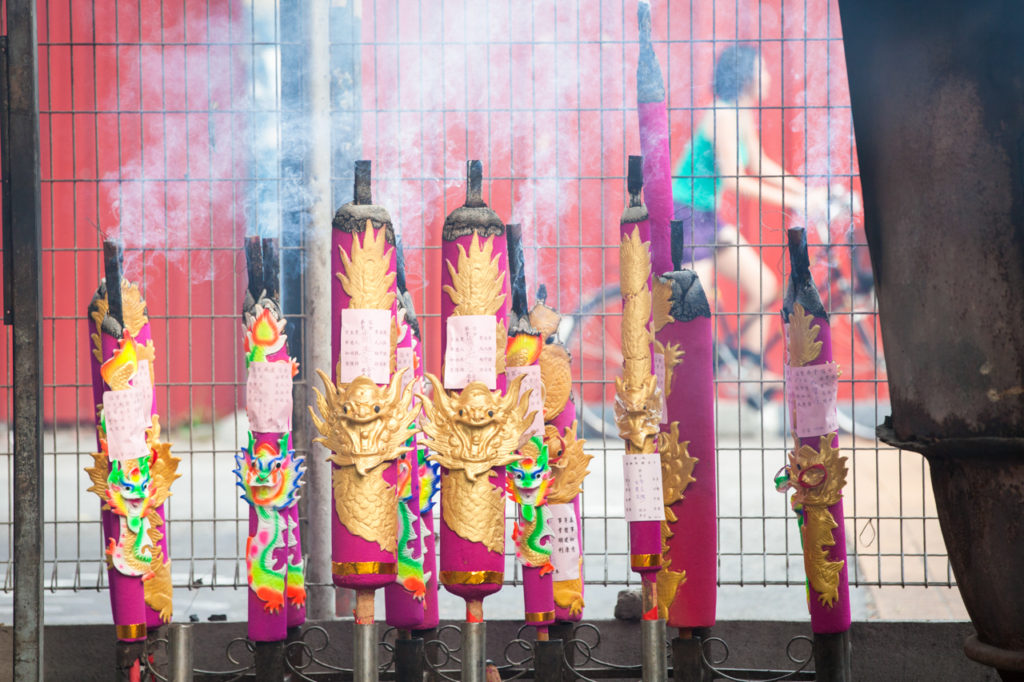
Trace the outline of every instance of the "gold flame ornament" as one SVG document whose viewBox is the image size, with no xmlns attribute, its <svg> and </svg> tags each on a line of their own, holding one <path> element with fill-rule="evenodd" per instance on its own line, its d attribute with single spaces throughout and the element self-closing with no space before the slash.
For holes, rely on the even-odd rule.
<svg viewBox="0 0 1024 682">
<path fill-rule="evenodd" d="M 823 342 L 817 339 L 820 329 L 819 325 L 812 325 L 813 316 L 806 313 L 804 307 L 799 303 L 795 303 L 793 311 L 789 315 L 788 345 L 789 363 L 791 367 L 800 367 L 808 364 L 819 357 Z"/>
<path fill-rule="evenodd" d="M 689 484 L 696 481 L 692 474 L 698 459 L 689 455 L 688 449 L 689 441 L 680 441 L 679 436 L 679 422 L 671 422 L 669 433 L 661 432 L 658 436 L 658 450 L 661 456 L 663 495 L 665 518 L 661 525 L 662 537 L 662 568 L 657 577 L 657 586 L 659 613 L 661 618 L 667 619 L 669 610 L 677 595 L 679 586 L 686 582 L 686 572 L 671 570 L 668 541 L 674 534 L 669 524 L 679 521 L 670 507 L 684 498 L 684 493 Z"/>
<path fill-rule="evenodd" d="M 654 452 L 661 413 L 661 397 L 657 385 L 657 377 L 652 374 L 650 345 L 652 340 L 648 325 L 651 314 L 652 298 L 648 283 L 651 271 L 649 244 L 640 239 L 638 228 L 634 228 L 631 234 L 622 238 L 620 246 L 620 285 L 623 302 L 622 327 L 623 376 L 616 379 L 615 419 L 628 454 Z"/>
<path fill-rule="evenodd" d="M 524 375 L 517 376 L 509 385 L 504 395 L 500 390 L 491 392 L 482 382 L 472 382 L 459 392 L 447 392 L 436 377 L 428 373 L 426 377 L 433 387 L 433 399 L 417 392 L 426 412 L 421 431 L 427 436 L 422 446 L 434 452 L 429 458 L 445 467 L 441 485 L 442 515 L 445 522 L 455 533 L 469 541 L 483 543 L 490 551 L 501 552 L 504 545 L 504 491 L 490 482 L 491 469 L 520 460 L 522 456 L 516 452 L 522 435 L 533 421 L 534 413 L 528 413 L 529 390 L 520 395 L 520 388 Z"/>
<path fill-rule="evenodd" d="M 789 486 L 795 490 L 792 500 L 792 508 L 803 511 L 803 522 L 801 528 L 807 577 L 822 606 L 832 607 L 839 598 L 838 588 L 841 572 L 845 564 L 845 560 L 833 561 L 828 560 L 829 549 L 837 544 L 832 532 L 838 525 L 828 508 L 841 500 L 847 477 L 847 458 L 839 456 L 840 450 L 831 445 L 837 434 L 831 433 L 820 437 L 818 451 L 808 445 L 803 445 L 789 453 Z"/>
<path fill-rule="evenodd" d="M 397 546 L 397 489 L 382 478 L 387 464 L 412 448 L 406 443 L 418 429 L 411 428 L 418 414 L 412 401 L 412 381 L 402 390 L 403 369 L 393 375 L 389 385 L 381 387 L 362 375 L 349 383 L 335 385 L 324 372 L 317 370 L 326 389 L 323 395 L 316 389 L 317 405 L 322 418 L 309 408 L 314 424 L 321 435 L 314 440 L 332 451 L 329 461 L 336 465 L 332 476 L 336 512 L 341 523 L 353 534 L 379 545 L 382 551 L 393 552 Z"/>
</svg>

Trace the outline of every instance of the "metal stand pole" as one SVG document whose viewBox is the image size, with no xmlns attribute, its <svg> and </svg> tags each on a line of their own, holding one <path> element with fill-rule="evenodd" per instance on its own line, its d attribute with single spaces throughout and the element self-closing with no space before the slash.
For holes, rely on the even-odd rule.
<svg viewBox="0 0 1024 682">
<path fill-rule="evenodd" d="M 43 679 L 43 557 L 42 374 L 42 290 L 40 164 L 36 0 L 8 0 L 6 7 L 7 34 L 4 43 L 6 74 L 3 125 L 3 191 L 4 215 L 4 255 L 11 272 L 5 272 L 5 322 L 12 325 L 13 431 L 13 480 L 11 484 L 13 503 L 13 611 L 14 615 L 13 678 L 30 682 Z"/>
<path fill-rule="evenodd" d="M 546 641 L 540 640 L 534 642 L 534 664 L 535 672 L 534 679 L 538 682 L 561 682 L 563 673 L 563 642 L 559 639 L 551 639 Z"/>
<path fill-rule="evenodd" d="M 672 640 L 672 664 L 674 680 L 685 680 L 689 682 L 702 682 L 706 679 L 705 670 L 702 659 L 702 639 L 698 637 L 687 638 L 677 637 Z"/>
<path fill-rule="evenodd" d="M 462 660 L 461 677 L 462 682 L 486 682 L 486 628 L 484 622 L 465 622 L 462 626 L 462 642 L 463 656 Z"/>
<path fill-rule="evenodd" d="M 643 678 L 644 682 L 659 682 L 667 680 L 667 660 L 665 647 L 666 625 L 663 619 L 641 621 L 642 631 L 642 656 Z"/>
<path fill-rule="evenodd" d="M 271 642 L 255 642 L 255 678 L 257 682 L 280 682 L 285 679 L 285 641 L 273 641 Z"/>
<path fill-rule="evenodd" d="M 560 640 L 562 643 L 563 659 L 562 682 L 575 682 L 576 676 L 569 668 L 569 666 L 575 666 L 576 646 L 570 643 L 574 636 L 574 623 L 568 622 L 560 622 L 549 627 L 550 636 L 552 640 Z M 568 666 L 564 665 L 568 662 Z"/>
<path fill-rule="evenodd" d="M 851 651 L 851 643 L 849 630 L 840 633 L 822 634 L 814 633 L 813 644 L 816 678 L 820 682 L 852 682 Z"/>
<path fill-rule="evenodd" d="M 377 682 L 378 674 L 376 623 L 368 623 L 364 624 L 354 623 L 353 627 L 354 637 L 353 641 L 354 661 L 353 665 L 355 682 Z"/>
<path fill-rule="evenodd" d="M 421 682 L 440 682 L 440 676 L 428 665 L 428 661 L 436 667 L 439 663 L 436 656 L 432 657 L 427 647 L 427 643 L 437 639 L 437 630 L 434 628 L 421 630 L 413 630 L 412 634 L 414 638 L 419 638 L 423 640 L 424 644 L 423 662 L 424 666 L 424 675 Z"/>
<path fill-rule="evenodd" d="M 415 637 L 406 639 L 397 639 L 395 645 L 396 679 L 400 682 L 423 682 L 425 666 L 424 661 L 424 642 L 422 638 Z"/>
<path fill-rule="evenodd" d="M 169 663 L 168 682 L 192 682 L 193 673 L 192 625 L 181 623 L 169 625 L 168 642 L 168 655 Z"/>
</svg>

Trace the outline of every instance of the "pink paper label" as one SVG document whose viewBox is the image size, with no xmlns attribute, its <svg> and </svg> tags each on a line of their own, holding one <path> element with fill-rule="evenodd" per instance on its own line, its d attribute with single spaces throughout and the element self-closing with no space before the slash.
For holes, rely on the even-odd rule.
<svg viewBox="0 0 1024 682">
<path fill-rule="evenodd" d="M 623 456 L 625 518 L 627 522 L 640 521 L 664 521 L 661 463 L 659 453 L 642 453 L 640 454 L 627 454 Z"/>
<path fill-rule="evenodd" d="M 284 361 L 278 362 L 252 362 L 248 369 L 246 397 L 248 418 L 251 431 L 264 433 L 285 432 L 291 430 L 292 402 L 292 388 L 291 363 Z"/>
<path fill-rule="evenodd" d="M 550 521 L 550 526 L 552 533 L 552 545 L 551 562 L 553 566 L 553 580 L 557 581 L 578 579 L 580 575 L 579 565 L 580 551 L 578 540 L 579 535 L 576 517 L 573 504 L 569 503 L 549 505 Z"/>
<path fill-rule="evenodd" d="M 664 424 L 668 422 L 667 415 L 667 411 L 665 387 L 666 383 L 666 368 L 664 354 L 655 352 L 653 355 L 653 360 L 655 375 L 657 379 L 657 385 L 661 399 L 661 410 L 660 423 Z"/>
<path fill-rule="evenodd" d="M 447 322 L 447 339 L 444 358 L 444 388 L 449 389 L 460 389 L 474 381 L 482 382 L 491 390 L 496 390 L 496 315 L 463 315 L 448 317 Z"/>
<path fill-rule="evenodd" d="M 146 456 L 150 453 L 145 438 L 145 430 L 150 424 L 150 403 L 146 403 L 146 395 L 135 387 L 126 390 L 106 391 L 103 395 L 103 412 L 106 429 L 106 436 L 109 458 L 122 461 Z"/>
<path fill-rule="evenodd" d="M 133 388 L 139 391 L 141 395 L 142 408 L 144 420 L 148 425 L 151 421 L 153 394 L 149 360 L 140 360 L 138 364 L 138 369 L 133 382 Z"/>
<path fill-rule="evenodd" d="M 361 376 L 365 376 L 378 384 L 386 384 L 390 381 L 391 310 L 363 309 L 343 309 L 341 313 L 340 354 L 340 383 L 348 383 Z"/>
<path fill-rule="evenodd" d="M 797 367 L 786 366 L 786 389 L 792 416 L 793 428 L 798 437 L 812 437 L 835 432 L 838 428 L 838 423 L 836 406 L 837 402 L 838 380 L 840 373 L 838 363 L 831 362 L 826 364 Z"/>
<path fill-rule="evenodd" d="M 407 347 L 399 347 L 396 351 L 396 371 L 406 370 L 402 378 L 402 389 L 403 391 L 414 378 L 415 374 L 414 368 L 415 358 L 415 354 L 413 348 Z M 419 390 L 418 386 L 413 390 Z"/>
<path fill-rule="evenodd" d="M 525 375 L 520 387 L 520 395 L 529 389 L 528 412 L 535 412 L 533 421 L 522 437 L 523 442 L 534 436 L 544 437 L 544 419 L 543 415 L 544 401 L 544 393 L 539 366 L 532 365 L 526 366 L 506 367 L 506 376 L 510 382 L 520 375 Z"/>
</svg>

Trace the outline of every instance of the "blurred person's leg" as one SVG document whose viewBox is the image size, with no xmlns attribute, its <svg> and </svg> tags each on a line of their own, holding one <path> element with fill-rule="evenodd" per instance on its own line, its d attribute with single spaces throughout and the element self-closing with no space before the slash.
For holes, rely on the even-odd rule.
<svg viewBox="0 0 1024 682">
<path fill-rule="evenodd" d="M 742 295 L 740 309 L 740 348 L 760 355 L 763 345 L 767 340 L 767 325 L 761 312 L 776 301 L 779 293 L 778 282 L 774 274 L 764 266 L 756 250 L 730 225 L 725 225 L 718 232 L 715 258 L 716 274 L 733 279 L 737 284 Z"/>
</svg>

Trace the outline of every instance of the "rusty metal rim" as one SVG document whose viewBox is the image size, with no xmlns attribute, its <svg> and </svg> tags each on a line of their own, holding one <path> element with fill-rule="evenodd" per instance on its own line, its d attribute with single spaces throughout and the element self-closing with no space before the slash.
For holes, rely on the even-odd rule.
<svg viewBox="0 0 1024 682">
<path fill-rule="evenodd" d="M 980 436 L 970 437 L 955 437 L 929 440 L 899 439 L 891 425 L 891 417 L 887 417 L 886 422 L 876 427 L 876 434 L 879 440 L 891 446 L 920 453 L 928 457 L 954 456 L 966 452 L 975 452 L 984 451 L 988 458 L 1003 456 L 1018 458 L 1024 449 L 1024 438 Z"/>
<path fill-rule="evenodd" d="M 981 642 L 977 633 L 971 635 L 965 640 L 964 651 L 967 657 L 977 662 L 994 667 L 998 670 L 1007 671 L 1024 672 L 1024 651 L 1005 649 Z"/>
</svg>

